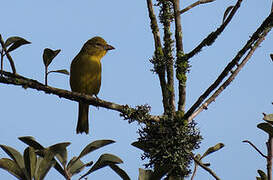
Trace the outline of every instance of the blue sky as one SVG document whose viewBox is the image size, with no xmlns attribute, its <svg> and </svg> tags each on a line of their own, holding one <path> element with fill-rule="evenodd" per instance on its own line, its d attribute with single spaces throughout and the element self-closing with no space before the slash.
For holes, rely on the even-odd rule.
<svg viewBox="0 0 273 180">
<path fill-rule="evenodd" d="M 99 95 L 102 99 L 122 104 L 136 105 L 149 104 L 152 108 L 152 114 L 162 114 L 161 93 L 157 76 L 150 71 L 152 67 L 149 61 L 153 54 L 154 48 L 153 39 L 149 25 L 146 1 L 103 1 L 97 0 L 89 1 L 85 0 L 79 1 L 65 0 L 30 1 L 10 0 L 1 2 L 1 33 L 4 39 L 11 36 L 21 36 L 33 43 L 23 47 L 11 53 L 15 61 L 16 67 L 19 74 L 43 82 L 43 72 L 42 53 L 44 48 L 58 49 L 62 50 L 48 69 L 52 70 L 65 68 L 69 69 L 71 61 L 79 51 L 85 41 L 97 35 L 101 36 L 117 49 L 108 53 L 102 61 L 103 70 L 102 79 L 102 85 Z M 68 147 L 69 159 L 80 152 L 84 146 L 95 140 L 102 139 L 114 139 L 116 143 L 99 150 L 83 159 L 84 161 L 97 160 L 101 153 L 111 153 L 120 157 L 125 162 L 121 166 L 129 175 L 133 179 L 137 179 L 138 171 L 144 162 L 139 158 L 142 152 L 130 145 L 138 137 L 136 132 L 139 127 L 136 123 L 129 124 L 121 118 L 117 112 L 101 108 L 90 107 L 90 135 L 76 135 L 77 103 L 30 89 L 1 84 L 0 89 L 1 109 L 0 144 L 8 145 L 23 152 L 25 145 L 19 141 L 16 137 L 29 135 L 33 136 L 45 146 L 66 141 L 73 143 Z M 208 110 L 201 113 L 196 119 L 204 140 L 196 153 L 202 153 L 209 147 L 221 142 L 226 145 L 223 149 L 205 159 L 218 176 L 224 179 L 254 179 L 257 174 L 257 168 L 266 171 L 266 161 L 260 156 L 248 145 L 241 142 L 246 139 L 250 140 L 266 153 L 265 145 L 266 135 L 255 126 L 262 121 L 262 112 L 272 113 L 273 72 L 272 65 L 269 55 L 272 51 L 272 44 L 273 36 L 271 32 L 230 86 L 210 105 Z M 212 46 L 204 48 L 202 52 L 190 60 L 192 67 L 188 75 L 186 108 L 190 107 L 204 90 L 213 82 L 226 65 L 236 54 L 249 38 L 249 37 L 269 14 L 272 1 L 243 1 L 239 10 L 230 24 Z M 185 53 L 193 49 L 200 41 L 221 24 L 224 11 L 229 5 L 234 5 L 236 1 L 218 1 L 205 5 L 201 5 L 182 15 L 182 21 L 184 38 L 183 40 Z M 68 76 L 56 74 L 49 74 L 49 85 L 60 88 L 70 90 Z M 120 179 L 110 168 L 105 168 L 90 175 L 90 179 Z M 200 168 L 195 179 L 214 179 L 206 172 Z M 52 168 L 45 179 L 62 179 L 62 177 Z M 0 168 L 0 179 L 14 179 L 11 175 Z M 181 8 L 190 4 L 194 1 L 184 0 Z M 8 156 L 0 150 L 0 158 Z M 8 63 L 4 63 L 5 70 L 10 70 Z"/>
</svg>

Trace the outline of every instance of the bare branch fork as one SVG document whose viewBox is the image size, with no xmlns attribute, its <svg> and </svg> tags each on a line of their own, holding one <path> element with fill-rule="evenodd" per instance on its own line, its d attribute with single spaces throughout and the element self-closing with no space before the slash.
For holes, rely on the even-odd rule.
<svg viewBox="0 0 273 180">
<path fill-rule="evenodd" d="M 185 118 L 186 118 L 190 121 L 191 120 L 195 117 L 202 111 L 207 108 L 208 105 L 215 100 L 215 99 L 231 82 L 246 63 L 250 58 L 256 49 L 261 43 L 264 39 L 265 37 L 271 29 L 273 25 L 273 13 L 271 13 L 265 20 L 257 30 L 251 37 L 247 42 L 244 47 L 240 50 L 234 58 L 225 68 L 212 85 L 204 92 L 187 112 L 186 111 Z M 232 72 L 230 76 L 217 90 L 204 104 L 203 102 L 209 95 L 209 94 L 213 91 L 219 86 L 226 76 L 228 76 L 229 72 Z M 246 56 L 240 64 L 238 64 L 240 60 L 248 50 L 250 50 Z M 233 72 L 232 69 L 236 66 L 238 67 Z M 201 105 L 200 107 L 201 103 L 203 103 L 202 106 Z"/>
</svg>

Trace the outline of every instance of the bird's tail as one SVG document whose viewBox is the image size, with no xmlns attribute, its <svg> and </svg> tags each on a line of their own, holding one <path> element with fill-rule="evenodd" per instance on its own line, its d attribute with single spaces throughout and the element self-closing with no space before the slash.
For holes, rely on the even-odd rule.
<svg viewBox="0 0 273 180">
<path fill-rule="evenodd" d="M 89 132 L 89 126 L 88 119 L 89 105 L 81 102 L 79 102 L 79 107 L 78 120 L 76 132 L 78 133 L 76 134 L 85 132 L 87 135 Z"/>
</svg>

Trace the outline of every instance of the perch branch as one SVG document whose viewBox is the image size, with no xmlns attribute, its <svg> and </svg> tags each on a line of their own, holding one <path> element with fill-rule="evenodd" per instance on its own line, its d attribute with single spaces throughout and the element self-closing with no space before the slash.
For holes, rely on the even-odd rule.
<svg viewBox="0 0 273 180">
<path fill-rule="evenodd" d="M 265 20 L 262 24 L 251 37 L 247 42 L 243 48 L 239 51 L 235 57 L 225 68 L 215 81 L 198 99 L 190 109 L 186 112 L 185 117 L 186 118 L 190 121 L 195 117 L 202 111 L 207 108 L 207 107 L 231 82 L 242 68 L 252 55 L 261 42 L 262 42 L 267 34 L 271 29 L 273 24 L 273 13 L 271 13 Z M 218 89 L 207 101 L 200 106 L 203 101 L 208 97 L 210 93 L 216 89 L 224 79 L 232 70 L 232 68 L 237 65 L 236 69 L 232 74 Z M 250 50 L 246 57 L 244 59 L 241 64 L 237 64 L 242 57 L 248 50 Z M 199 107 L 198 111 L 196 109 Z"/>
<path fill-rule="evenodd" d="M 193 153 L 189 152 L 191 153 L 189 153 L 192 159 L 200 166 L 209 173 L 217 180 L 221 180 L 220 179 L 211 169 L 206 166 L 196 158 L 194 157 Z"/>
<path fill-rule="evenodd" d="M 167 90 L 166 87 L 165 73 L 166 69 L 165 65 L 161 65 L 165 63 L 160 62 L 163 60 L 163 54 L 160 36 L 160 34 L 156 17 L 153 9 L 153 5 L 152 0 L 147 0 L 147 4 L 149 15 L 150 20 L 151 28 L 153 34 L 155 45 L 155 61 L 157 61 L 158 62 L 154 62 L 155 70 L 158 75 L 160 83 L 162 93 L 164 110 L 167 110 L 168 108 Z"/>
<path fill-rule="evenodd" d="M 211 33 L 195 48 L 190 52 L 184 55 L 183 59 L 187 60 L 191 58 L 202 50 L 203 47 L 212 45 L 220 34 L 221 34 L 226 27 L 229 23 L 239 8 L 241 4 L 242 0 L 238 0 L 236 4 L 233 8 L 229 15 L 219 28 L 215 31 Z"/>
<path fill-rule="evenodd" d="M 181 10 L 179 13 L 182 14 L 196 6 L 202 4 L 209 3 L 214 1 L 216 0 L 200 0 L 196 2 L 195 2 L 187 7 Z"/>
<path fill-rule="evenodd" d="M 134 110 L 136 109 L 131 108 L 127 105 L 121 105 L 111 102 L 106 101 L 93 97 L 92 96 L 70 91 L 52 87 L 48 86 L 45 85 L 35 80 L 24 77 L 16 74 L 15 76 L 14 74 L 4 71 L 3 72 L 3 76 L 0 76 L 0 82 L 3 83 L 8 84 L 12 84 L 17 86 L 21 86 L 25 88 L 30 88 L 35 89 L 39 91 L 43 91 L 47 94 L 53 94 L 58 96 L 61 98 L 65 98 L 74 101 L 81 101 L 94 106 L 101 107 L 117 111 L 121 113 L 126 113 L 128 109 Z M 150 116 L 149 120 L 153 121 L 158 122 L 160 118 L 159 116 Z"/>
<path fill-rule="evenodd" d="M 242 141 L 242 142 L 250 144 L 262 157 L 267 158 L 267 156 L 262 153 L 253 143 L 247 140 L 246 140 Z"/>
<path fill-rule="evenodd" d="M 4 41 L 0 33 L 0 41 L 2 48 L 2 49 L 5 53 L 5 54 L 7 57 L 11 66 L 13 74 L 16 74 L 16 70 L 14 62 L 12 58 L 9 53 L 8 51 L 7 53 L 7 49 L 6 49 Z"/>
</svg>

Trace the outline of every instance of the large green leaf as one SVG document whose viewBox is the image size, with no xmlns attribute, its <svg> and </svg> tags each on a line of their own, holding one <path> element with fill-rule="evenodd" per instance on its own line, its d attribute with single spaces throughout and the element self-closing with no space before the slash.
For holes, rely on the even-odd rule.
<svg viewBox="0 0 273 180">
<path fill-rule="evenodd" d="M 30 146 L 34 148 L 35 149 L 39 150 L 43 150 L 45 149 L 41 144 L 36 141 L 34 137 L 29 136 L 25 136 L 23 137 L 19 137 L 18 139 Z M 54 159 L 55 163 L 54 168 L 61 174 L 64 176 L 65 176 L 65 174 L 64 170 L 60 164 L 56 161 Z M 43 157 L 44 155 L 40 153 L 44 152 L 42 151 L 38 151 L 37 154 Z"/>
<path fill-rule="evenodd" d="M 81 158 L 89 153 L 93 151 L 109 144 L 111 144 L 115 142 L 116 141 L 110 140 L 98 140 L 93 142 L 92 142 L 85 147 L 80 154 L 78 158 Z"/>
<path fill-rule="evenodd" d="M 109 165 L 111 169 L 115 171 L 123 180 L 130 180 L 130 179 L 127 173 L 122 169 L 118 166 L 114 164 L 111 164 Z"/>
<path fill-rule="evenodd" d="M 3 145 L 0 145 L 1 148 L 11 157 L 22 170 L 25 168 L 24 163 L 23 157 L 18 151 L 11 147 Z"/>
<path fill-rule="evenodd" d="M 34 148 L 34 149 L 41 150 L 45 148 L 41 145 L 41 144 L 36 141 L 34 137 L 29 136 L 25 136 L 17 138 L 26 144 Z"/>
<path fill-rule="evenodd" d="M 112 154 L 102 154 L 98 160 L 91 168 L 87 173 L 80 177 L 80 179 L 81 179 L 93 172 L 104 167 L 109 165 L 123 163 L 123 161 L 118 157 Z"/>
<path fill-rule="evenodd" d="M 10 49 L 9 47 L 7 51 L 8 52 L 10 52 L 16 49 L 21 46 L 26 44 L 30 44 L 31 42 L 28 41 L 21 37 L 15 36 L 13 37 L 11 37 L 6 40 L 5 45 L 6 48 L 11 45 Z"/>
<path fill-rule="evenodd" d="M 24 157 L 25 167 L 29 177 L 31 179 L 33 178 L 35 173 L 36 165 L 37 158 L 35 153 L 35 149 L 31 147 L 27 147 L 24 152 Z"/>
<path fill-rule="evenodd" d="M 216 144 L 217 145 L 211 147 L 207 149 L 205 153 L 204 153 L 200 159 L 200 160 L 206 156 L 219 150 L 224 147 L 224 144 L 223 143 L 220 143 Z"/>
<path fill-rule="evenodd" d="M 69 162 L 67 166 L 67 169 L 73 177 L 74 174 L 76 174 L 82 171 L 86 165 L 79 159 L 76 158 L 78 157 L 73 157 Z M 73 163 L 73 164 L 71 163 L 72 161 Z"/>
<path fill-rule="evenodd" d="M 37 169 L 35 173 L 36 173 L 35 176 L 37 180 L 43 180 L 46 175 L 50 169 L 55 163 L 55 161 L 53 161 L 54 156 L 54 152 L 53 154 L 50 150 L 45 150 L 44 152 L 44 156 L 43 158 L 39 158 L 38 162 L 37 163 L 38 166 L 36 167 Z"/>
<path fill-rule="evenodd" d="M 45 48 L 43 54 L 43 60 L 44 64 L 46 67 L 49 66 L 49 65 L 55 57 L 59 54 L 61 50 L 60 49 L 56 50 L 52 50 L 48 48 Z"/>
<path fill-rule="evenodd" d="M 261 129 L 267 133 L 271 136 L 273 136 L 273 128 L 271 124 L 267 123 L 261 123 L 256 126 Z"/>
<path fill-rule="evenodd" d="M 2 158 L 1 160 L 0 158 L 0 168 L 1 168 L 7 171 L 11 174 L 15 176 L 16 178 L 20 179 L 24 179 L 25 177 L 25 176 L 21 168 L 18 166 L 16 162 L 10 159 L 6 158 Z"/>
<path fill-rule="evenodd" d="M 151 180 L 153 173 L 153 171 L 151 170 L 145 170 L 141 168 L 139 168 L 139 175 L 138 180 Z"/>
<path fill-rule="evenodd" d="M 70 145 L 72 143 L 68 142 L 63 142 L 65 143 L 60 143 L 50 146 L 48 149 L 55 154 L 57 158 L 63 166 L 64 168 L 67 162 L 67 151 L 66 147 Z"/>
</svg>

